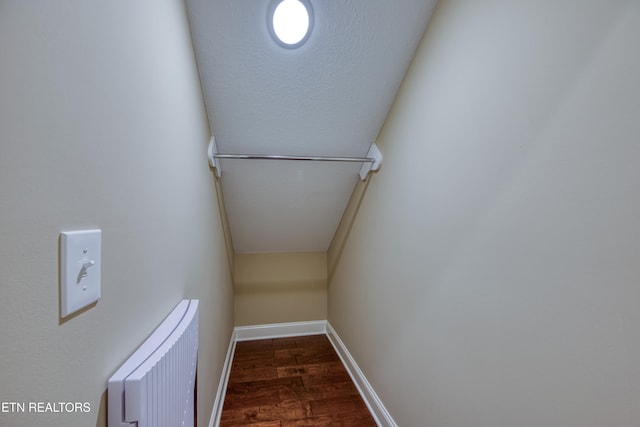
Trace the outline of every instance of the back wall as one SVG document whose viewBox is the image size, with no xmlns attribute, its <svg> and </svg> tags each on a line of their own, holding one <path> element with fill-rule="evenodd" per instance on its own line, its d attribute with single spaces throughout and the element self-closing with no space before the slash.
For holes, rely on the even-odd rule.
<svg viewBox="0 0 640 427">
<path fill-rule="evenodd" d="M 325 252 L 294 252 L 290 253 L 256 253 L 235 255 L 234 280 L 234 288 L 235 326 L 241 326 L 302 321 L 326 320 L 327 294 L 327 258 Z"/>
</svg>

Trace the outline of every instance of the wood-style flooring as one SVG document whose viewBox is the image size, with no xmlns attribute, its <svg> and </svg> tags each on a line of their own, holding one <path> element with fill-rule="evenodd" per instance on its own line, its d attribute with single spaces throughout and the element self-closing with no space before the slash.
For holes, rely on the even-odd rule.
<svg viewBox="0 0 640 427">
<path fill-rule="evenodd" d="M 310 336 L 249 341 L 237 343 L 222 413 L 220 426 L 285 427 L 310 427 L 331 426 L 336 427 L 359 426 L 377 426 L 365 404 L 331 344 L 325 335 Z"/>
</svg>

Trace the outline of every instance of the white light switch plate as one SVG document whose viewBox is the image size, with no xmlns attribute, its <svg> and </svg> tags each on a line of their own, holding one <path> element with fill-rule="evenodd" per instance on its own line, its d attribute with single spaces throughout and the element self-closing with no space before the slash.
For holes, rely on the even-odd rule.
<svg viewBox="0 0 640 427">
<path fill-rule="evenodd" d="M 93 230 L 71 231 L 62 232 L 60 238 L 60 261 L 61 317 L 65 317 L 77 311 L 98 300 L 101 295 L 101 229 Z"/>
</svg>

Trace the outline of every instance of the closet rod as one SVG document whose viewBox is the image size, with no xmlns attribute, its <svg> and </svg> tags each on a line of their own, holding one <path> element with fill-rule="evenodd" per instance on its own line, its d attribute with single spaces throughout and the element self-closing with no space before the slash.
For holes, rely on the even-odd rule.
<svg viewBox="0 0 640 427">
<path fill-rule="evenodd" d="M 376 159 L 367 157 L 342 157 L 320 156 L 303 156 L 281 155 L 267 155 L 245 154 L 213 154 L 213 157 L 219 159 L 248 159 L 271 160 L 285 160 L 308 161 L 323 161 L 346 162 L 365 162 L 372 163 L 376 161 Z"/>
<path fill-rule="evenodd" d="M 281 155 L 234 154 L 221 154 L 217 152 L 217 148 L 214 135 L 210 139 L 209 145 L 207 153 L 210 166 L 214 169 L 214 173 L 217 178 L 221 178 L 220 159 L 251 159 L 274 160 L 292 160 L 315 161 L 352 162 L 357 162 L 362 163 L 359 173 L 360 179 L 365 180 L 370 173 L 379 170 L 382 162 L 382 154 L 375 143 L 372 143 L 367 153 L 366 157 L 341 157 L 319 156 L 303 156 Z"/>
</svg>

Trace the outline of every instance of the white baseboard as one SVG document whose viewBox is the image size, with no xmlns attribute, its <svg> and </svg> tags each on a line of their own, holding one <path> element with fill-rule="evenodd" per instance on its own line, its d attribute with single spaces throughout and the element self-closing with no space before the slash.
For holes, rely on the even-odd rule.
<svg viewBox="0 0 640 427">
<path fill-rule="evenodd" d="M 271 324 L 235 327 L 236 341 L 245 341 L 263 339 L 298 336 L 326 334 L 326 330 L 327 320 L 313 321 Z"/>
<path fill-rule="evenodd" d="M 212 413 L 210 418 L 209 427 L 219 426 L 220 419 L 222 412 L 227 387 L 235 349 L 236 342 L 237 342 L 235 330 L 234 330 L 231 335 L 230 343 L 228 348 L 223 367 L 219 384 L 213 406 Z"/>
<path fill-rule="evenodd" d="M 328 321 L 317 321 L 284 323 L 236 327 L 232 334 L 223 369 L 210 420 L 209 427 L 218 427 L 223 405 L 235 348 L 237 342 L 264 339 L 312 335 L 326 335 L 332 344 L 379 427 L 398 427 L 338 335 Z"/>
<path fill-rule="evenodd" d="M 332 326 L 327 321 L 327 336 L 334 347 L 339 356 L 375 420 L 379 427 L 397 427 L 397 425 L 358 366 L 356 362 Z"/>
</svg>

